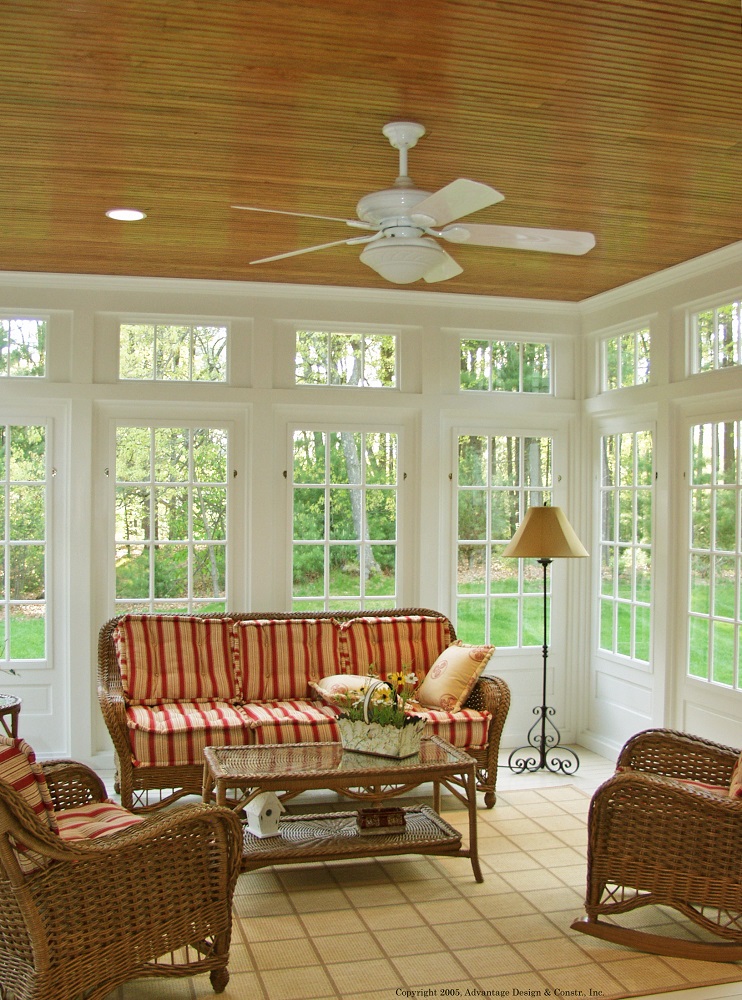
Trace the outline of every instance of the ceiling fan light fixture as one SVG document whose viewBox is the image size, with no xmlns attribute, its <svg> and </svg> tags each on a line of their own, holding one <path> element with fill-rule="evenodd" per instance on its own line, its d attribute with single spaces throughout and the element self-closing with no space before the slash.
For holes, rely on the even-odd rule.
<svg viewBox="0 0 742 1000">
<path fill-rule="evenodd" d="M 422 279 L 427 273 L 440 264 L 446 253 L 430 238 L 386 238 L 368 244 L 361 253 L 360 260 L 386 280 L 396 284 L 408 284 Z"/>
</svg>

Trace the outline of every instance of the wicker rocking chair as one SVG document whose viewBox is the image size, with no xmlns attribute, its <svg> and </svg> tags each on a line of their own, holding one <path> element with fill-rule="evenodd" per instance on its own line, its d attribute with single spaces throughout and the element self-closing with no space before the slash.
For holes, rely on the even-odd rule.
<svg viewBox="0 0 742 1000">
<path fill-rule="evenodd" d="M 209 971 L 214 992 L 223 992 L 229 978 L 227 967 L 231 929 L 231 906 L 241 853 L 241 828 L 235 815 L 226 809 L 196 805 L 141 820 L 106 800 L 106 790 L 99 778 L 83 764 L 67 761 L 38 764 L 29 754 L 36 783 L 42 785 L 44 804 L 29 803 L 27 779 L 18 777 L 19 760 L 14 776 L 0 780 L 0 997 L 16 1000 L 100 1000 L 126 981 L 146 976 L 190 976 Z M 104 835 L 90 831 L 103 815 L 118 831 Z M 31 750 L 23 742 L 1 739 L 0 754 L 13 753 L 12 744 Z M 50 827 L 46 812 L 53 812 L 58 827 Z"/>
<path fill-rule="evenodd" d="M 657 954 L 726 962 L 742 961 L 742 798 L 730 797 L 729 788 L 740 751 L 710 741 L 670 730 L 658 729 L 639 733 L 625 744 L 617 763 L 617 773 L 596 790 L 591 803 L 588 824 L 587 916 L 573 922 L 572 928 L 603 939 Z M 612 919 L 642 905 L 658 904 L 676 909 L 714 936 L 707 940 L 691 941 L 622 927 Z"/>
</svg>

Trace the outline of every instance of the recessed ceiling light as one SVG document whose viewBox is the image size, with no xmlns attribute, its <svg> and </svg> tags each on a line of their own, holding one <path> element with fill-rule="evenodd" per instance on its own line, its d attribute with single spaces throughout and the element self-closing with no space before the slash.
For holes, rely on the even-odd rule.
<svg viewBox="0 0 742 1000">
<path fill-rule="evenodd" d="M 146 213 L 136 209 L 126 208 L 116 208 L 109 210 L 105 213 L 107 217 L 120 221 L 137 221 L 146 218 Z"/>
</svg>

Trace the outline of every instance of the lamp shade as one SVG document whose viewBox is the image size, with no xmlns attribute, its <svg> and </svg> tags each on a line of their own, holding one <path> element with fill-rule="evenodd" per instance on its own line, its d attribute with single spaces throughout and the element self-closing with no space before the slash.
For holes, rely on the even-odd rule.
<svg viewBox="0 0 742 1000">
<path fill-rule="evenodd" d="M 503 553 L 503 557 L 544 559 L 586 557 L 588 553 L 578 538 L 564 513 L 560 507 L 542 506 L 533 506 L 528 509 L 524 518 Z"/>
<path fill-rule="evenodd" d="M 448 256 L 434 240 L 425 238 L 395 238 L 376 241 L 368 244 L 360 255 L 360 261 L 370 267 L 388 281 L 399 284 L 406 284 L 420 280 L 443 261 Z"/>
</svg>

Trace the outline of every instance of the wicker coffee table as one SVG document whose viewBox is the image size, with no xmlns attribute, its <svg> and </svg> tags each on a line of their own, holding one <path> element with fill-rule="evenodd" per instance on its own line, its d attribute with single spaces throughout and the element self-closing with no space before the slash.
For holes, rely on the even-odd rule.
<svg viewBox="0 0 742 1000">
<path fill-rule="evenodd" d="M 355 810 L 282 816 L 279 836 L 259 838 L 244 827 L 243 872 L 272 865 L 406 854 L 429 854 L 469 858 L 477 882 L 483 881 L 477 853 L 476 760 L 437 737 L 422 740 L 420 753 L 400 761 L 343 750 L 340 743 L 320 743 L 209 747 L 205 749 L 203 800 L 240 809 L 253 797 L 263 791 L 285 792 L 287 798 L 307 790 L 328 789 L 358 801 L 363 806 L 379 804 L 428 782 L 433 782 L 433 809 L 426 805 L 405 806 L 405 826 L 399 831 L 368 836 L 358 832 Z M 462 845 L 462 835 L 439 816 L 441 783 L 466 804 L 468 813 L 468 847 Z M 446 780 L 453 777 L 460 781 L 464 792 Z"/>
</svg>

